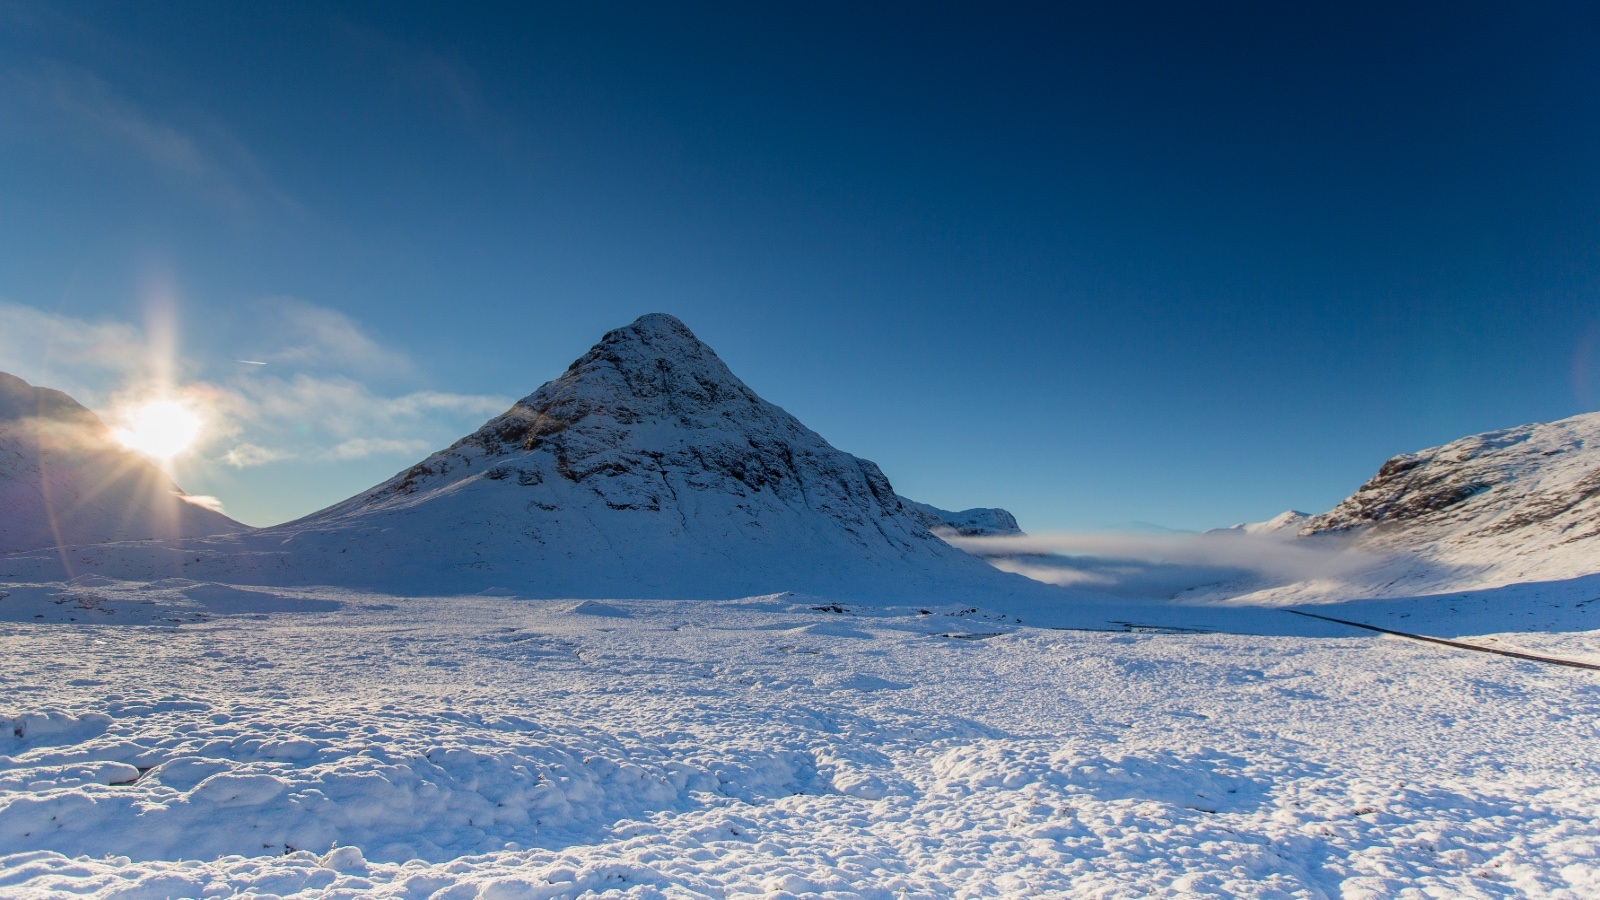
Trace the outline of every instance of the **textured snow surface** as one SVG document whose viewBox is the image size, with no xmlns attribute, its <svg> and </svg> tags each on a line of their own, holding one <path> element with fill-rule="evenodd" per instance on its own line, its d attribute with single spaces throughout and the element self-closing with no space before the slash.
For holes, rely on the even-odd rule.
<svg viewBox="0 0 1600 900">
<path fill-rule="evenodd" d="M 185 501 L 181 490 L 166 474 L 137 454 L 118 445 L 95 415 L 62 392 L 37 387 L 0 371 L 0 552 L 51 548 L 64 545 L 215 534 L 248 530 L 245 526 L 221 514 Z"/>
<path fill-rule="evenodd" d="M 1260 553 L 1363 554 L 1361 568 L 1307 566 L 1294 584 L 1209 583 L 1180 603 L 1072 592 L 1001 572 L 939 540 L 1025 540 L 1005 510 L 946 511 L 901 499 L 875 465 L 837 449 L 746 387 L 676 319 L 654 314 L 609 334 L 566 372 L 478 431 L 367 492 L 294 524 L 224 536 L 155 469 L 104 441 L 104 426 L 66 396 L 0 380 L 0 543 L 0 561 L 0 896 L 631 897 L 1334 896 L 1600 897 L 1600 674 L 1368 635 L 1276 607 L 1305 602 L 1326 615 L 1501 648 L 1600 662 L 1599 416 L 1483 435 L 1394 460 L 1339 509 L 1196 537 L 1235 561 Z M 66 508 L 70 547 L 13 536 Z M 150 509 L 176 511 L 168 531 L 138 526 Z"/>
<path fill-rule="evenodd" d="M 17 896 L 577 897 L 587 892 L 639 897 L 1278 896 L 1586 897 L 1600 892 L 1600 676 L 1391 639 L 1084 632 L 1027 628 L 971 607 L 859 607 L 786 595 L 727 601 L 519 600 L 497 597 L 403 598 L 358 592 L 266 590 L 176 582 L 144 588 L 104 580 L 73 586 L 9 586 L 0 610 L 17 607 L 28 620 L 0 625 L 0 895 Z M 1494 635 L 1571 654 L 1594 651 L 1597 634 Z M 111 623 L 143 605 L 145 626 L 67 623 L 68 615 Z"/>
</svg>

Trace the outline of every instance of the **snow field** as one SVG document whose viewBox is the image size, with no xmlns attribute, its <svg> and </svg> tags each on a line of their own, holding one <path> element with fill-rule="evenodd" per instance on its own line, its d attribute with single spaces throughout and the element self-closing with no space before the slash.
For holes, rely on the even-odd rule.
<svg viewBox="0 0 1600 900">
<path fill-rule="evenodd" d="M 588 892 L 640 897 L 943 897 L 1025 895 L 1585 897 L 1600 889 L 1599 677 L 1586 673 L 1378 638 L 1322 639 L 1049 631 L 917 608 L 820 610 L 792 595 L 727 602 L 518 600 L 485 596 L 416 600 L 330 591 L 278 596 L 274 614 L 208 613 L 182 625 L 0 624 L 0 719 L 0 895 L 13 896 L 578 897 Z M 156 589 L 147 598 L 155 611 L 189 602 Z"/>
</svg>

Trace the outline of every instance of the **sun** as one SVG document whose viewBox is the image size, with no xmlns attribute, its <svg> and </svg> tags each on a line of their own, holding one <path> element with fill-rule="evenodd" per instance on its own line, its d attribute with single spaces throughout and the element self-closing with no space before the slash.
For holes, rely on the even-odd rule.
<svg viewBox="0 0 1600 900">
<path fill-rule="evenodd" d="M 134 408 L 125 419 L 126 425 L 113 431 L 114 437 L 127 448 L 162 461 L 170 460 L 193 445 L 203 426 L 203 419 L 192 408 L 176 400 L 160 399 L 146 402 Z"/>
</svg>

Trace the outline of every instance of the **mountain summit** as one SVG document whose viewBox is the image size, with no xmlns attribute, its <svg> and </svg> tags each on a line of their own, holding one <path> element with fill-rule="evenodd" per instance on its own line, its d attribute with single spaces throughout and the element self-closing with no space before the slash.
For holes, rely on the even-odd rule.
<svg viewBox="0 0 1600 900">
<path fill-rule="evenodd" d="M 836 449 L 785 411 L 760 398 L 678 319 L 653 313 L 609 333 L 562 374 L 465 438 L 365 492 L 311 516 L 269 531 L 301 549 L 331 554 L 382 554 L 387 569 L 411 583 L 478 581 L 513 592 L 547 596 L 715 597 L 783 591 L 882 599 L 1038 590 L 1038 586 L 997 570 L 932 535 L 926 512 L 907 506 L 875 464 Z"/>
</svg>

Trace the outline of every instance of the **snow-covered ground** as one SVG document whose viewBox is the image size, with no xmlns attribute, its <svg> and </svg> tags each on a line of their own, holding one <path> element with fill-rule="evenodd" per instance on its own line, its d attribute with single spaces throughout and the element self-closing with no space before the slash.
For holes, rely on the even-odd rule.
<svg viewBox="0 0 1600 900">
<path fill-rule="evenodd" d="M 859 607 L 788 595 L 732 601 L 539 601 L 487 596 L 408 598 L 326 589 L 247 590 L 174 581 L 143 589 L 90 579 L 72 588 L 15 588 L 0 603 L 0 699 L 12 721 L 0 734 L 0 895 L 542 897 L 612 891 L 631 896 L 1384 896 L 1600 896 L 1600 675 L 1389 638 L 1123 633 L 1034 628 L 962 607 Z M 1547 652 L 1594 653 L 1595 634 L 1497 635 Z"/>
</svg>

